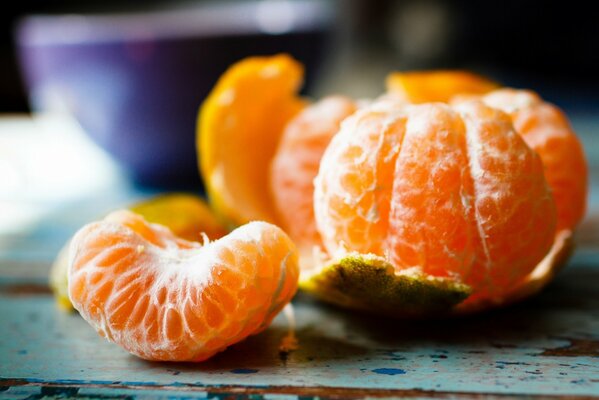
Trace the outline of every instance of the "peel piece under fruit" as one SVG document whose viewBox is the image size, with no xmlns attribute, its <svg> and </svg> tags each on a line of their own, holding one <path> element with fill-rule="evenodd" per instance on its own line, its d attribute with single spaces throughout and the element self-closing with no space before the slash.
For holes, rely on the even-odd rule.
<svg viewBox="0 0 599 400">
<path fill-rule="evenodd" d="M 463 315 L 506 306 L 516 303 L 537 294 L 547 286 L 566 263 L 574 247 L 572 231 L 562 230 L 557 235 L 552 249 L 527 278 L 501 299 L 493 302 L 464 303 L 472 291 L 468 285 L 460 283 L 448 278 L 433 277 L 420 272 L 405 271 L 399 273 L 382 257 L 370 254 L 348 253 L 334 260 L 320 261 L 320 267 L 309 271 L 301 271 L 299 288 L 326 302 L 350 309 L 365 311 L 396 318 L 419 318 Z"/>
<path fill-rule="evenodd" d="M 200 168 L 211 204 L 218 215 L 231 227 L 255 220 L 275 222 L 276 218 L 269 190 L 269 166 L 286 123 L 304 107 L 306 103 L 296 95 L 303 80 L 303 67 L 288 55 L 282 54 L 270 57 L 249 57 L 235 64 L 225 72 L 201 107 L 198 120 L 197 140 Z"/>
<path fill-rule="evenodd" d="M 177 236 L 187 240 L 202 241 L 204 233 L 210 240 L 215 240 L 224 236 L 228 232 L 216 218 L 204 200 L 198 196 L 182 193 L 161 195 L 133 204 L 128 209 L 144 217 L 147 221 L 165 226 Z M 68 263 L 70 239 L 59 252 L 51 268 L 49 276 L 49 283 L 60 309 L 72 312 L 73 308 L 68 295 Z"/>
<path fill-rule="evenodd" d="M 49 284 L 59 308 L 65 311 L 72 311 L 73 307 L 68 295 L 68 259 L 70 243 L 69 239 L 59 252 L 51 267 L 49 275 Z"/>
<path fill-rule="evenodd" d="M 432 277 L 419 272 L 411 271 L 396 272 L 394 267 L 382 257 L 371 254 L 363 254 L 351 252 L 326 263 L 314 273 L 302 273 L 300 280 L 300 288 L 325 301 L 348 308 L 372 312 L 378 314 L 395 317 L 422 317 L 446 314 L 470 295 L 471 287 L 447 278 Z"/>
<path fill-rule="evenodd" d="M 447 102 L 454 96 L 460 94 L 481 95 L 491 91 L 499 87 L 497 83 L 481 76 L 467 71 L 453 70 L 438 70 L 434 71 L 394 72 L 387 76 L 386 82 L 387 92 L 392 94 L 409 103 L 442 102 Z"/>
</svg>

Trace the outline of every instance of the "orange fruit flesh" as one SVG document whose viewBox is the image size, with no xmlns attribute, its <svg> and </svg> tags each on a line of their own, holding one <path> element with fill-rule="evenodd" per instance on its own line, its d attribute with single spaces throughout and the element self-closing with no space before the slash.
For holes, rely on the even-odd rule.
<svg viewBox="0 0 599 400">
<path fill-rule="evenodd" d="M 414 268 L 432 276 L 453 278 L 471 286 L 475 292 L 466 302 L 499 301 L 513 287 L 522 282 L 549 250 L 555 230 L 555 207 L 543 175 L 543 169 L 539 157 L 529 148 L 515 131 L 508 116 L 479 102 L 470 102 L 453 109 L 438 102 L 394 110 L 360 110 L 346 121 L 325 152 L 317 179 L 314 204 L 317 225 L 327 251 L 334 256 L 350 251 L 383 256 L 399 270 Z"/>
<path fill-rule="evenodd" d="M 227 232 L 220 222 L 216 218 L 202 198 L 193 195 L 181 193 L 174 193 L 157 196 L 134 204 L 129 209 L 145 218 L 149 222 L 156 223 L 166 226 L 177 236 L 187 240 L 200 241 L 204 240 L 202 235 L 206 235 L 209 239 L 214 240 L 224 236 Z M 55 259 L 50 272 L 50 285 L 60 308 L 66 311 L 73 310 L 68 294 L 68 252 L 70 244 L 70 239 L 63 247 Z"/>
<path fill-rule="evenodd" d="M 264 329 L 294 294 L 297 288 L 298 270 L 295 247 L 285 233 L 275 226 L 262 222 L 255 222 L 242 226 L 220 240 L 203 245 L 178 238 L 164 227 L 148 223 L 141 217 L 128 211 L 119 211 L 108 216 L 105 220 L 87 225 L 78 232 L 72 241 L 69 274 L 69 295 L 74 306 L 99 334 L 118 344 L 133 354 L 149 360 L 186 361 L 201 361 L 224 349 L 228 346 Z"/>
<path fill-rule="evenodd" d="M 510 114 L 516 131 L 521 134 L 527 144 L 539 154 L 544 165 L 546 178 L 551 189 L 556 203 L 558 216 L 557 221 L 557 231 L 565 229 L 573 230 L 583 218 L 586 210 L 588 179 L 588 170 L 582 146 L 563 112 L 553 105 L 544 101 L 534 93 L 526 90 L 501 89 L 492 92 L 482 97 L 482 101 L 491 106 L 502 110 Z"/>
<path fill-rule="evenodd" d="M 498 84 L 478 75 L 465 71 L 437 70 L 439 71 L 396 72 L 390 74 L 387 78 L 387 91 L 393 94 L 403 100 L 411 103 L 442 102 L 448 102 L 454 95 L 461 94 L 484 94 L 498 87 Z"/>
<path fill-rule="evenodd" d="M 198 122 L 198 137 L 197 144 L 201 171 L 212 206 L 219 216 L 232 227 L 254 220 L 275 221 L 268 180 L 270 162 L 274 154 L 281 134 L 287 122 L 306 105 L 296 94 L 301 84 L 303 71 L 301 65 L 286 54 L 269 57 L 251 57 L 236 63 L 226 71 L 201 107 Z"/>
<path fill-rule="evenodd" d="M 298 246 L 301 254 L 310 254 L 314 246 L 321 246 L 321 240 L 315 225 L 313 209 L 313 181 L 317 174 L 320 163 L 320 159 L 331 139 L 338 131 L 342 120 L 351 114 L 356 110 L 356 105 L 352 100 L 339 96 L 332 96 L 323 99 L 303 110 L 287 124 L 270 168 L 270 189 L 279 221 L 281 225 Z"/>
</svg>

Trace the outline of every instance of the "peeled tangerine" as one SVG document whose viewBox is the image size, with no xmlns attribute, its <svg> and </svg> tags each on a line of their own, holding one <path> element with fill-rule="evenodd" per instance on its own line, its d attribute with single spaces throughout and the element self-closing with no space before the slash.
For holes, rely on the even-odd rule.
<svg viewBox="0 0 599 400">
<path fill-rule="evenodd" d="M 291 299 L 297 290 L 298 264 L 295 246 L 281 229 L 265 222 L 254 222 L 244 225 L 218 240 L 202 244 L 182 239 L 163 226 L 146 222 L 142 217 L 129 211 L 119 211 L 111 214 L 102 221 L 86 225 L 72 238 L 69 267 L 69 296 L 75 308 L 101 335 L 135 355 L 148 360 L 187 361 L 202 361 L 231 345 L 266 328 L 275 316 Z"/>
<path fill-rule="evenodd" d="M 555 204 L 545 178 L 541 160 L 516 131 L 508 115 L 479 101 L 468 101 L 453 107 L 438 102 L 383 109 L 374 106 L 361 109 L 342 123 L 341 129 L 325 151 L 315 183 L 314 205 L 317 227 L 327 251 L 333 258 L 332 266 L 315 274 L 307 288 L 325 299 L 352 307 L 376 310 L 385 313 L 418 315 L 422 310 L 435 309 L 429 304 L 387 306 L 392 291 L 381 290 L 375 296 L 367 292 L 400 284 L 412 290 L 423 303 L 432 300 L 423 295 L 437 286 L 446 306 L 452 306 L 467 298 L 459 307 L 468 310 L 505 302 L 516 287 L 522 284 L 548 253 L 554 241 L 556 222 Z M 380 279 L 373 278 L 367 286 L 359 270 L 378 271 Z"/>
<path fill-rule="evenodd" d="M 301 262 L 300 288 L 334 303 L 396 316 L 424 316 L 435 313 L 472 311 L 516 301 L 539 290 L 549 281 L 567 254 L 572 231 L 584 213 L 587 173 L 582 148 L 561 112 L 529 92 L 497 89 L 497 84 L 479 76 L 461 71 L 440 71 L 390 74 L 386 95 L 368 106 L 340 96 L 332 96 L 310 104 L 296 95 L 302 79 L 302 67 L 287 55 L 254 57 L 237 62 L 224 74 L 203 105 L 198 120 L 198 144 L 201 172 L 216 211 L 233 226 L 258 218 L 280 225 L 298 246 Z M 468 103 L 453 107 L 442 103 L 413 105 L 432 102 Z M 557 206 L 557 233 L 555 229 L 554 199 Z M 412 152 L 413 169 L 405 157 Z M 317 197 L 312 183 L 317 175 Z"/>
</svg>

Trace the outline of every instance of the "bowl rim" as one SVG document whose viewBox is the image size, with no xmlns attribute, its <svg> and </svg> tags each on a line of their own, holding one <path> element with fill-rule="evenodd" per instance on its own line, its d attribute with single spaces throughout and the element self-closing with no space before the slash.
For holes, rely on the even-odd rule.
<svg viewBox="0 0 599 400">
<path fill-rule="evenodd" d="M 16 22 L 14 29 L 14 35 L 19 46 L 47 46 L 148 40 L 242 35 L 255 34 L 279 35 L 294 32 L 305 32 L 324 29 L 330 26 L 334 16 L 334 10 L 329 0 L 255 0 L 244 2 L 237 0 L 224 3 L 212 2 L 147 11 L 94 14 L 34 14 L 23 17 Z"/>
</svg>

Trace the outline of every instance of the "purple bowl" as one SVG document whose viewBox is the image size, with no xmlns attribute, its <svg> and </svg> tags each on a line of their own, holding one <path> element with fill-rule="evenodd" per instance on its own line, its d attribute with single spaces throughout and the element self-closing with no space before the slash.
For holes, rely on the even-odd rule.
<svg viewBox="0 0 599 400">
<path fill-rule="evenodd" d="M 221 74 L 233 63 L 246 56 L 287 52 L 305 64 L 307 73 L 306 80 L 308 87 L 325 53 L 333 22 L 333 11 L 325 2 L 301 0 L 297 1 L 270 1 L 201 5 L 195 8 L 143 13 L 87 16 L 74 15 L 26 17 L 17 25 L 16 35 L 19 58 L 33 110 L 68 112 L 74 116 L 93 140 L 116 158 L 138 183 L 165 186 L 199 184 L 195 145 L 195 127 L 198 108 Z"/>
</svg>

